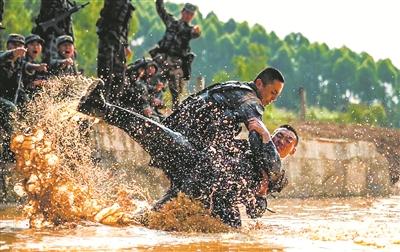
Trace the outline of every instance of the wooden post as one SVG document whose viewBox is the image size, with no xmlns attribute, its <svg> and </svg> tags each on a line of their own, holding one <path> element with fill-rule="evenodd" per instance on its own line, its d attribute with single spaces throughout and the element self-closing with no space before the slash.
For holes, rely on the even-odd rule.
<svg viewBox="0 0 400 252">
<path fill-rule="evenodd" d="M 300 99 L 300 107 L 299 116 L 301 121 L 305 121 L 306 115 L 306 92 L 303 87 L 300 87 L 298 91 Z"/>
<path fill-rule="evenodd" d="M 195 93 L 196 93 L 204 89 L 205 87 L 205 81 L 204 77 L 200 76 L 199 75 L 196 79 Z"/>
</svg>

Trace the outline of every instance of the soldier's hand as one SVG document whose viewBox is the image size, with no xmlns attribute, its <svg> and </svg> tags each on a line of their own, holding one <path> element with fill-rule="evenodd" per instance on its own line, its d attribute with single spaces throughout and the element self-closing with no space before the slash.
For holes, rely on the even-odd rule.
<svg viewBox="0 0 400 252">
<path fill-rule="evenodd" d="M 69 66 L 72 65 L 74 64 L 72 63 L 74 63 L 72 58 L 67 58 L 65 62 L 65 64 Z"/>
<path fill-rule="evenodd" d="M 152 103 L 154 107 L 158 107 L 162 106 L 162 100 L 158 99 L 159 98 L 154 98 L 152 101 Z"/>
<path fill-rule="evenodd" d="M 193 32 L 197 34 L 200 34 L 201 33 L 201 29 L 199 25 L 195 25 L 193 28 Z"/>
<path fill-rule="evenodd" d="M 267 143 L 272 139 L 268 130 L 265 126 L 263 122 L 259 119 L 254 117 L 254 118 L 249 119 L 247 126 L 249 133 L 250 131 L 254 131 L 256 132 L 262 137 L 263 141 L 263 143 Z"/>
<path fill-rule="evenodd" d="M 34 88 L 35 87 L 41 87 L 43 85 L 44 81 L 42 80 L 34 80 L 32 84 Z"/>
<path fill-rule="evenodd" d="M 162 82 L 158 82 L 155 87 L 155 91 L 158 92 L 162 91 L 162 90 L 164 87 L 164 83 Z"/>
<path fill-rule="evenodd" d="M 25 56 L 25 54 L 27 51 L 26 49 L 22 47 L 18 47 L 18 48 L 13 49 L 13 57 L 16 58 L 20 58 Z"/>
<path fill-rule="evenodd" d="M 153 113 L 153 111 L 151 107 L 146 107 L 143 111 L 144 116 L 148 117 L 152 115 Z"/>
<path fill-rule="evenodd" d="M 48 71 L 47 66 L 47 64 L 45 63 L 41 63 L 40 65 L 39 63 L 35 69 L 37 71 L 42 72 L 46 72 Z"/>
</svg>

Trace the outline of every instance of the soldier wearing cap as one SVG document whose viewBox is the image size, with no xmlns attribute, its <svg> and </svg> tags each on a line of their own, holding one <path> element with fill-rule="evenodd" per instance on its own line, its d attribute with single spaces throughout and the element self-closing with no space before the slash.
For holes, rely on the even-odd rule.
<svg viewBox="0 0 400 252">
<path fill-rule="evenodd" d="M 44 45 L 44 41 L 40 36 L 35 34 L 31 34 L 26 37 L 25 42 L 25 46 L 27 50 L 24 63 L 23 80 L 24 85 L 26 90 L 28 94 L 32 95 L 41 89 L 42 78 L 43 78 L 45 73 L 47 73 L 47 63 L 40 63 L 37 59 L 41 56 L 43 45 Z"/>
<path fill-rule="evenodd" d="M 74 41 L 72 37 L 68 35 L 63 35 L 56 38 L 56 44 L 58 53 L 56 58 L 51 59 L 50 64 L 50 73 L 57 76 L 70 75 L 78 75 L 77 68 L 75 62 L 75 52 Z"/>
<path fill-rule="evenodd" d="M 196 12 L 196 6 L 189 3 L 185 4 L 181 12 L 181 18 L 178 20 L 174 18 L 171 14 L 166 11 L 163 0 L 156 0 L 156 8 L 159 15 L 166 27 L 166 31 L 163 37 L 155 48 L 150 51 L 150 53 L 153 58 L 160 66 L 162 76 L 167 80 L 173 99 L 173 107 L 176 108 L 179 103 L 179 96 L 183 91 L 186 81 L 190 79 L 191 71 L 191 64 L 195 55 L 191 51 L 189 44 L 191 39 L 194 39 L 199 37 L 201 33 L 199 25 L 193 26 L 190 24 Z"/>
<path fill-rule="evenodd" d="M 11 113 L 16 110 L 15 103 L 23 101 L 24 94 L 21 80 L 22 78 L 22 60 L 27 50 L 24 48 L 25 40 L 24 36 L 17 34 L 9 34 L 7 41 L 7 50 L 3 52 L 0 52 L 0 120 L 0 126 L 4 131 L 5 134 L 2 134 L 2 151 L 0 161 L 13 161 L 13 155 L 9 148 L 10 139 L 13 130 L 12 125 L 12 118 Z"/>
<path fill-rule="evenodd" d="M 151 59 L 142 58 L 137 60 L 132 64 L 128 66 L 127 71 L 128 86 L 120 99 L 120 104 L 124 107 L 131 110 L 139 113 L 147 117 L 151 117 L 159 122 L 159 118 L 151 104 L 153 97 L 150 92 L 150 87 L 152 78 L 156 75 L 158 68 L 157 64 Z"/>
</svg>

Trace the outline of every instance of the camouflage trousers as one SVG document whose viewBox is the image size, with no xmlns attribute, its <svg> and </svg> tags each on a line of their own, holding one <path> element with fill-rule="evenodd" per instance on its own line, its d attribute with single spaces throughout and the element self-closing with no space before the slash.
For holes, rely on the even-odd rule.
<svg viewBox="0 0 400 252">
<path fill-rule="evenodd" d="M 99 35 L 98 57 L 97 60 L 98 67 L 97 68 L 97 73 L 98 77 L 104 81 L 106 85 L 106 99 L 110 101 L 114 101 L 118 99 L 122 96 L 124 90 L 125 84 L 125 76 L 126 66 L 125 49 L 123 44 L 113 36 L 105 34 Z"/>
<path fill-rule="evenodd" d="M 182 69 L 182 60 L 178 57 L 169 56 L 163 53 L 159 53 L 153 58 L 161 68 L 161 75 L 168 86 L 171 93 L 172 99 L 173 110 L 177 109 L 179 105 L 180 101 L 182 95 L 186 93 L 187 83 L 188 81 L 184 79 L 184 73 Z"/>
</svg>

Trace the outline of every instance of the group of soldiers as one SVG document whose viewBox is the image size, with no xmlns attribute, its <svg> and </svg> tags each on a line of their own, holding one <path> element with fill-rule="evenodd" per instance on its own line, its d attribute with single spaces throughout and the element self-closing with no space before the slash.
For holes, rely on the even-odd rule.
<svg viewBox="0 0 400 252">
<path fill-rule="evenodd" d="M 166 28 L 165 34 L 155 47 L 149 51 L 151 58 L 141 58 L 128 66 L 125 58 L 129 52 L 128 37 L 128 25 L 135 8 L 129 0 L 105 0 L 96 26 L 99 39 L 97 63 L 97 74 L 100 80 L 90 87 L 78 106 L 78 111 L 93 116 L 101 117 L 104 121 L 125 131 L 150 154 L 152 166 L 162 169 L 170 180 L 171 186 L 165 195 L 153 206 L 156 211 L 180 192 L 201 201 L 213 214 L 227 224 L 237 228 L 242 224 L 237 204 L 244 204 L 250 217 L 255 218 L 261 216 L 267 209 L 267 194 L 280 191 L 287 183 L 287 177 L 280 160 L 295 152 L 299 138 L 294 128 L 288 125 L 282 125 L 271 135 L 262 122 L 264 107 L 275 101 L 284 88 L 284 78 L 278 69 L 269 67 L 260 72 L 253 81 L 218 83 L 190 96 L 180 104 L 180 96 L 191 75 L 191 64 L 195 56 L 190 50 L 190 40 L 201 36 L 200 27 L 191 25 L 197 7 L 188 3 L 181 9 L 181 18 L 176 18 L 166 10 L 163 0 L 156 0 L 156 9 Z M 18 104 L 18 90 L 22 88 L 34 93 L 40 88 L 40 78 L 35 77 L 47 72 L 55 74 L 76 74 L 74 43 L 70 15 L 84 6 L 72 3 L 68 0 L 42 0 L 41 11 L 36 21 L 36 33 L 24 39 L 21 35 L 9 36 L 10 47 L 1 60 L 10 69 L 23 69 L 7 76 L 14 78 L 8 86 L 10 91 L 1 91 L 2 106 L 16 107 L 12 104 Z M 172 94 L 173 110 L 169 116 L 162 115 L 158 110 L 163 107 L 163 92 L 167 86 Z M 243 125 L 249 130 L 248 140 L 236 139 Z M 43 63 L 36 62 L 41 46 L 44 50 Z M 2 115 L 2 126 L 8 129 L 7 117 Z M 54 28 L 50 20 L 57 20 Z"/>
</svg>

